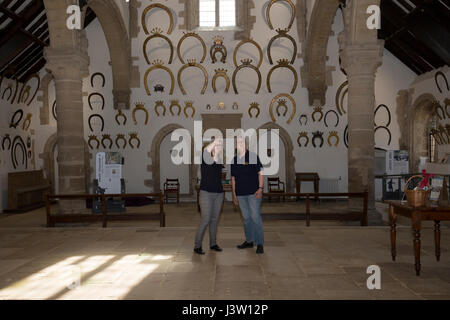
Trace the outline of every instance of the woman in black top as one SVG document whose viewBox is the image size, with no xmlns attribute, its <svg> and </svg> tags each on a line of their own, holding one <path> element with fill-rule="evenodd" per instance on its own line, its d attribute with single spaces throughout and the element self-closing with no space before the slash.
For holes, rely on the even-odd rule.
<svg viewBox="0 0 450 320">
<path fill-rule="evenodd" d="M 194 252 L 198 254 L 202 254 L 206 253 L 202 249 L 203 238 L 207 227 L 209 226 L 209 230 L 210 250 L 221 251 L 223 250 L 216 244 L 216 235 L 219 215 L 222 207 L 224 196 L 222 185 L 222 170 L 223 166 L 220 162 L 220 156 L 222 153 L 222 141 L 217 139 L 206 147 L 203 153 L 203 160 L 201 166 L 201 177 L 199 201 L 201 212 L 201 221 L 196 234 L 195 241 Z"/>
</svg>

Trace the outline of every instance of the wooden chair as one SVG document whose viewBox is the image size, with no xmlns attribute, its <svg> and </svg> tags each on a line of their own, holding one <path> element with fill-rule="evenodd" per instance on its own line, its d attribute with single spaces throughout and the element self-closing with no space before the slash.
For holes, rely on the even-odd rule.
<svg viewBox="0 0 450 320">
<path fill-rule="evenodd" d="M 280 181 L 280 179 L 279 177 L 276 177 L 272 178 L 268 178 L 268 192 L 271 193 L 279 193 L 280 195 L 278 198 L 280 201 L 282 196 L 283 200 L 284 203 L 285 199 L 285 186 L 284 182 Z M 269 200 L 270 203 L 271 201 L 271 196 L 268 196 Z"/>
<path fill-rule="evenodd" d="M 168 203 L 169 194 L 176 194 L 177 204 L 179 204 L 180 185 L 179 180 L 180 179 L 166 179 L 166 181 L 164 184 L 164 194 L 166 203 Z"/>
</svg>

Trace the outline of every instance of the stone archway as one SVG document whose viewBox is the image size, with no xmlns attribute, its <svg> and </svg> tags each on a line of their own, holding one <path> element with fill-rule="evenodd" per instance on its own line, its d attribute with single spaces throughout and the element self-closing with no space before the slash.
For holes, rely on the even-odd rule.
<svg viewBox="0 0 450 320">
<path fill-rule="evenodd" d="M 294 192 L 295 188 L 295 158 L 293 154 L 294 147 L 290 136 L 288 132 L 282 127 L 272 122 L 270 122 L 265 124 L 258 128 L 258 134 L 260 129 L 265 129 L 269 130 L 274 129 L 279 129 L 279 136 L 284 144 L 285 148 L 285 157 L 286 165 L 285 163 L 286 173 L 286 192 Z"/>
<path fill-rule="evenodd" d="M 419 96 L 415 101 L 412 106 L 409 117 L 410 121 L 409 127 L 410 143 L 409 147 L 410 159 L 410 172 L 417 172 L 420 159 L 421 156 L 425 157 L 428 156 L 428 135 L 432 118 L 433 118 L 435 112 L 435 108 L 434 104 L 437 100 L 432 94 L 426 93 Z"/>
<path fill-rule="evenodd" d="M 151 159 L 151 164 L 148 168 L 148 171 L 152 173 L 152 179 L 144 181 L 147 187 L 153 187 L 153 192 L 158 192 L 161 190 L 160 177 L 161 168 L 159 152 L 161 144 L 166 136 L 170 134 L 177 129 L 186 129 L 180 125 L 176 124 L 169 124 L 159 130 L 152 140 L 151 149 L 148 155 Z M 193 163 L 194 155 L 193 143 L 191 149 L 191 163 L 189 166 L 189 195 L 193 195 L 195 190 L 196 178 L 196 174 L 199 167 Z"/>
</svg>

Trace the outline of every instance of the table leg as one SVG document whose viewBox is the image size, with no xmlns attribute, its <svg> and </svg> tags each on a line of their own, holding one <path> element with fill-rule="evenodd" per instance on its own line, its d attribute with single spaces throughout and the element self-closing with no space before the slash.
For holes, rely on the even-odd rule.
<svg viewBox="0 0 450 320">
<path fill-rule="evenodd" d="M 414 239 L 413 241 L 414 245 L 415 266 L 415 268 L 417 277 L 418 276 L 420 275 L 421 264 L 420 263 L 420 249 L 421 245 L 420 234 L 420 228 L 414 227 L 413 231 Z"/>
<path fill-rule="evenodd" d="M 390 233 L 391 243 L 391 252 L 392 260 L 395 261 L 396 257 L 396 216 L 394 211 L 394 207 L 391 205 L 390 204 L 389 210 L 389 214 L 391 229 Z"/>
<path fill-rule="evenodd" d="M 439 261 L 440 261 L 440 221 L 436 219 L 435 224 L 434 234 L 435 240 L 435 250 L 436 260 Z"/>
</svg>

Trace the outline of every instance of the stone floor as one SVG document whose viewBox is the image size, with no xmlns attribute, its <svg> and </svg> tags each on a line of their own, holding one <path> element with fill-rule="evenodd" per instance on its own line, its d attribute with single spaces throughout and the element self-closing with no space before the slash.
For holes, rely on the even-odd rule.
<svg viewBox="0 0 450 320">
<path fill-rule="evenodd" d="M 409 226 L 399 226 L 397 234 L 397 262 L 390 261 L 389 227 L 357 227 L 329 221 L 312 221 L 311 227 L 305 227 L 304 221 L 265 221 L 265 255 L 257 255 L 254 249 L 240 250 L 235 248 L 244 238 L 240 215 L 227 203 L 221 217 L 217 242 L 225 249 L 220 253 L 207 251 L 204 257 L 192 254 L 194 233 L 199 217 L 194 204 L 166 205 L 167 228 L 159 228 L 157 222 L 113 222 L 104 230 L 97 224 L 49 229 L 45 228 L 45 214 L 43 209 L 23 214 L 0 217 L 0 299 L 450 299 L 450 229 L 442 226 L 441 261 L 437 263 L 434 256 L 433 228 L 425 227 L 422 233 L 422 273 L 419 278 L 415 274 L 411 232 Z M 368 290 L 366 284 L 368 276 L 366 269 L 371 265 L 378 265 L 381 269 L 381 290 Z M 292 204 L 265 205 L 268 210 L 293 208 Z M 203 247 L 208 247 L 206 234 Z"/>
</svg>

